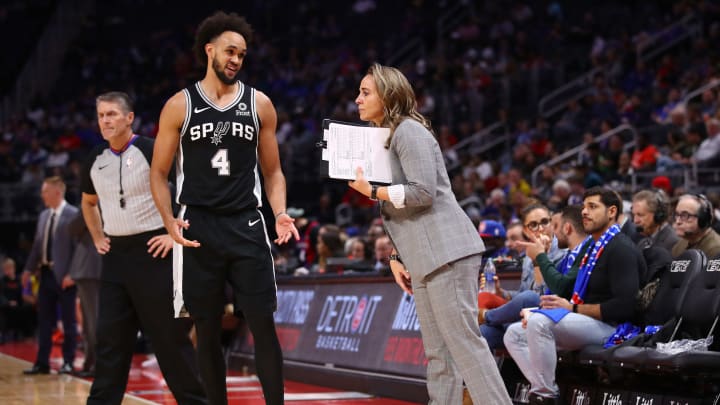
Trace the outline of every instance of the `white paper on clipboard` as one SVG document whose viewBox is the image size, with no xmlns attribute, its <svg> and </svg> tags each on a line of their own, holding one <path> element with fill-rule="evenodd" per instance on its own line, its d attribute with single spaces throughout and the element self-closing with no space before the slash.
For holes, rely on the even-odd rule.
<svg viewBox="0 0 720 405">
<path fill-rule="evenodd" d="M 356 167 L 362 167 L 366 179 L 372 183 L 392 184 L 392 175 L 390 163 L 390 151 L 384 147 L 390 132 L 388 128 L 361 126 L 356 124 L 325 120 L 323 124 L 324 131 L 323 136 L 327 146 L 323 153 L 323 160 L 327 160 L 329 164 L 328 176 L 335 179 L 352 180 L 356 178 Z"/>
</svg>

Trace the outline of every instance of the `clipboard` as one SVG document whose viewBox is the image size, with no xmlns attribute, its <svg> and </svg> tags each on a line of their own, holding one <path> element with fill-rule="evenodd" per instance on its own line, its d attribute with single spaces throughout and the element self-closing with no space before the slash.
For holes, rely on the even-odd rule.
<svg viewBox="0 0 720 405">
<path fill-rule="evenodd" d="M 392 183 L 392 174 L 390 162 L 390 151 L 384 147 L 390 133 L 389 128 L 372 127 L 361 124 L 325 119 L 323 123 L 323 140 L 316 145 L 322 148 L 322 162 L 327 164 L 329 178 L 341 180 L 354 180 L 356 176 L 355 172 L 357 167 L 362 167 L 366 179 L 372 183 L 387 185 Z"/>
</svg>

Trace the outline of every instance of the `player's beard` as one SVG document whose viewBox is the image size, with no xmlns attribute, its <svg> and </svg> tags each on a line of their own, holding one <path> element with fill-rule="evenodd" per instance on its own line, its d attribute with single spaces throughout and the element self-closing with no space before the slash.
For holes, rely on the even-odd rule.
<svg viewBox="0 0 720 405">
<path fill-rule="evenodd" d="M 232 78 L 228 77 L 224 72 L 224 70 L 217 59 L 213 59 L 212 66 L 213 70 L 220 81 L 227 85 L 231 85 L 235 83 L 236 79 L 234 77 Z"/>
</svg>

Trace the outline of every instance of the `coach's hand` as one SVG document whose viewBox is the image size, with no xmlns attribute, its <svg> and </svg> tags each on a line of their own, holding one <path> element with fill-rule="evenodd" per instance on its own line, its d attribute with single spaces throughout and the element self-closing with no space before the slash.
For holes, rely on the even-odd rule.
<svg viewBox="0 0 720 405">
<path fill-rule="evenodd" d="M 406 269 L 404 265 L 400 262 L 395 260 L 391 260 L 389 264 L 394 277 L 396 282 L 400 287 L 404 291 L 411 296 L 413 294 L 411 282 L 411 278 L 410 274 Z"/>
<path fill-rule="evenodd" d="M 189 221 L 179 218 L 173 218 L 172 222 L 168 225 L 165 226 L 168 232 L 168 234 L 174 241 L 183 246 L 190 247 L 199 247 L 200 243 L 196 240 L 188 240 L 183 237 L 182 232 L 183 229 L 188 229 L 190 225 Z"/>
<path fill-rule="evenodd" d="M 295 220 L 286 213 L 282 212 L 275 217 L 275 222 L 276 234 L 279 236 L 273 241 L 278 244 L 283 244 L 289 241 L 292 236 L 296 241 L 300 239 L 298 231 L 294 224 Z"/>
</svg>

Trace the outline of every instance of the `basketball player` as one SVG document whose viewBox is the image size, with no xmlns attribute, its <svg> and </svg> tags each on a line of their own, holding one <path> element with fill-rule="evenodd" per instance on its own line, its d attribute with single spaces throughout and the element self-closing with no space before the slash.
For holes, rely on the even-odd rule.
<svg viewBox="0 0 720 405">
<path fill-rule="evenodd" d="M 174 252 L 177 267 L 175 307 L 177 317 L 184 306 L 193 318 L 197 329 L 199 366 L 211 404 L 227 404 L 225 369 L 220 340 L 226 280 L 233 286 L 235 310 L 243 314 L 254 337 L 256 368 L 267 404 L 283 404 L 282 354 L 275 329 L 273 313 L 276 309 L 276 286 L 271 249 L 264 218 L 261 212 L 261 187 L 258 168 L 262 170 L 268 199 L 275 216 L 276 243 L 281 244 L 299 236 L 292 219 L 286 212 L 285 178 L 281 170 L 275 133 L 277 117 L 273 104 L 267 96 L 237 79 L 253 29 L 244 18 L 234 13 L 217 12 L 203 21 L 197 30 L 194 49 L 197 57 L 206 68 L 206 75 L 202 80 L 175 94 L 162 109 L 151 172 L 151 185 L 155 202 L 162 216 L 166 228 L 176 243 Z M 181 208 L 177 219 L 173 217 L 170 194 L 166 179 L 177 152 L 177 198 Z"/>
</svg>

